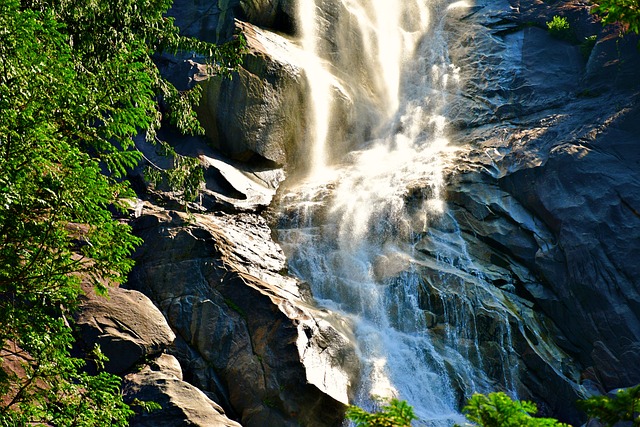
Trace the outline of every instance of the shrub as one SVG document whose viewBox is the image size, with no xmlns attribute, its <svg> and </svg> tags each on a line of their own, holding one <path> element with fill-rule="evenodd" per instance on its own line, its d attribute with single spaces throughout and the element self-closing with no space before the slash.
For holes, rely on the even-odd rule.
<svg viewBox="0 0 640 427">
<path fill-rule="evenodd" d="M 346 417 L 355 423 L 356 427 L 410 427 L 412 421 L 417 419 L 411 406 L 405 401 L 400 401 L 397 399 L 391 399 L 387 405 L 383 405 L 379 411 L 374 413 L 370 413 L 356 406 L 350 406 L 347 411 Z"/>
<path fill-rule="evenodd" d="M 597 0 L 594 7 L 591 9 L 591 13 L 595 14 L 601 17 L 603 25 L 612 24 L 618 22 L 624 26 L 623 32 L 633 32 L 640 35 L 640 0 Z"/>
<path fill-rule="evenodd" d="M 594 396 L 586 400 L 577 403 L 586 412 L 589 417 L 598 419 L 607 426 L 610 427 L 621 421 L 632 422 L 634 426 L 640 426 L 640 385 L 626 389 L 618 389 L 614 397 L 604 396 Z"/>
<path fill-rule="evenodd" d="M 584 58 L 588 59 L 594 47 L 597 40 L 597 35 L 591 35 L 593 36 L 585 37 L 584 39 L 580 46 L 580 51 Z"/>
<path fill-rule="evenodd" d="M 496 392 L 486 395 L 475 393 L 463 409 L 463 413 L 471 423 L 464 426 L 489 427 L 571 427 L 552 418 L 537 418 L 532 416 L 538 411 L 536 406 L 533 402 L 513 400 L 503 392 Z M 640 426 L 640 385 L 625 389 L 619 389 L 614 396 L 594 396 L 586 400 L 578 401 L 578 405 L 585 410 L 589 418 L 599 420 L 607 427 L 611 427 L 620 422 L 632 423 L 633 426 Z M 410 427 L 411 421 L 417 419 L 411 406 L 404 401 L 393 399 L 377 413 L 369 413 L 355 406 L 350 406 L 346 414 L 347 418 L 355 422 L 357 427 Z"/>
<path fill-rule="evenodd" d="M 485 427 L 568 427 L 567 425 L 550 418 L 536 418 L 531 416 L 537 412 L 537 408 L 534 403 L 526 401 L 515 401 L 502 392 L 495 392 L 488 395 L 478 394 L 474 394 L 463 409 L 463 413 L 473 424 L 470 425 Z"/>
<path fill-rule="evenodd" d="M 561 39 L 567 40 L 571 39 L 571 31 L 569 23 L 566 18 L 555 15 L 551 21 L 546 22 L 547 27 L 551 36 Z"/>
<path fill-rule="evenodd" d="M 74 331 L 73 318 L 82 293 L 81 278 L 86 278 L 103 295 L 107 290 L 105 283 L 122 283 L 133 265 L 130 255 L 141 240 L 131 234 L 131 228 L 113 215 L 115 209 L 126 213 L 124 199 L 134 194 L 122 177 L 143 158 L 132 138 L 143 131 L 153 141 L 163 116 L 158 101 L 160 97 L 169 107 L 173 120 L 182 131 L 197 131 L 199 126 L 190 101 L 160 75 L 151 55 L 162 50 L 210 53 L 212 64 L 219 64 L 222 75 L 238 63 L 243 43 L 219 47 L 182 37 L 171 19 L 164 16 L 172 1 L 116 0 L 105 2 L 90 0 L 0 0 L 0 426 L 50 425 L 55 426 L 127 426 L 132 412 L 122 399 L 120 378 L 103 372 L 90 376 L 85 370 L 85 361 L 73 356 Z M 193 183 L 185 177 L 183 184 Z"/>
</svg>

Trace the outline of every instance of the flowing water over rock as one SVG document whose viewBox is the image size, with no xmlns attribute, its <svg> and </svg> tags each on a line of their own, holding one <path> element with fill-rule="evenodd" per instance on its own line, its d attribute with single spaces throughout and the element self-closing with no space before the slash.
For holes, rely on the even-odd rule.
<svg viewBox="0 0 640 427">
<path fill-rule="evenodd" d="M 461 69 L 448 58 L 446 25 L 451 15 L 469 7 L 465 2 L 419 1 L 396 2 L 351 0 L 318 3 L 308 0 L 301 2 L 303 47 L 317 58 L 306 69 L 313 104 L 306 140 L 313 145 L 309 178 L 289 187 L 281 194 L 278 234 L 293 273 L 309 283 L 317 303 L 349 319 L 355 332 L 364 369 L 355 402 L 372 408 L 372 396 L 397 397 L 412 404 L 424 425 L 450 425 L 461 420 L 459 405 L 471 392 L 504 389 L 517 396 L 518 361 L 515 356 L 512 327 L 528 308 L 515 298 L 511 300 L 491 282 L 469 256 L 457 224 L 441 195 L 446 171 L 452 171 L 461 142 L 453 140 L 447 108 L 461 88 Z M 352 108 L 346 118 L 334 105 L 334 98 L 347 98 Z M 534 328 L 528 336 L 543 334 Z"/>
<path fill-rule="evenodd" d="M 515 0 L 431 0 L 395 2 L 380 0 L 227 0 L 218 2 L 219 18 L 231 29 L 233 21 L 226 13 L 241 7 L 251 23 L 238 23 L 251 49 L 232 82 L 201 74 L 191 58 L 178 66 L 197 72 L 185 87 L 200 80 L 205 92 L 199 113 L 213 145 L 242 165 L 228 166 L 217 155 L 189 149 L 208 165 L 207 193 L 197 206 L 201 212 L 262 212 L 286 172 L 290 175 L 268 212 L 289 260 L 289 271 L 310 284 L 313 296 L 284 273 L 284 260 L 265 226 L 250 226 L 245 213 L 231 234 L 174 224 L 161 230 L 183 230 L 187 241 L 204 239 L 213 246 L 176 249 L 172 232 L 166 252 L 147 251 L 177 277 L 188 279 L 184 290 L 211 289 L 199 299 L 177 288 L 191 314 L 174 319 L 194 346 L 180 361 L 191 366 L 192 352 L 202 353 L 190 376 L 216 379 L 199 382 L 227 399 L 228 413 L 237 413 L 244 426 L 340 424 L 346 399 L 369 408 L 376 406 L 370 395 L 397 396 L 414 406 L 425 425 L 449 425 L 460 419 L 459 408 L 473 391 L 507 390 L 514 397 L 535 400 L 544 414 L 578 425 L 585 421 L 574 405 L 578 397 L 639 383 L 637 356 L 640 345 L 640 263 L 628 261 L 640 243 L 640 143 L 640 91 L 635 37 L 617 38 L 614 29 L 603 29 L 582 1 L 530 2 Z M 249 280 L 228 280 L 228 255 L 201 262 L 202 252 L 228 243 L 241 242 L 221 254 L 237 254 L 241 270 L 278 252 L 278 261 Z M 579 45 L 551 38 L 544 23 L 559 14 L 567 16 L 579 40 L 596 35 L 593 52 L 581 52 Z M 242 361 L 220 348 L 214 318 L 225 324 L 235 319 L 231 341 L 243 349 Z M 165 284 L 175 301 L 176 284 L 162 268 L 139 276 L 152 284 Z M 201 273 L 189 275 L 172 259 L 177 252 L 178 263 L 196 261 L 213 280 L 201 284 Z M 271 297 L 258 309 L 255 299 L 272 287 Z M 294 41 L 268 30 L 297 35 Z M 357 341 L 360 364 L 350 343 Z M 256 373 L 264 372 L 264 382 L 256 381 Z M 208 363 L 218 361 L 215 373 Z M 204 341 L 199 332 L 211 331 Z M 243 317 L 233 307 L 252 315 Z"/>
</svg>

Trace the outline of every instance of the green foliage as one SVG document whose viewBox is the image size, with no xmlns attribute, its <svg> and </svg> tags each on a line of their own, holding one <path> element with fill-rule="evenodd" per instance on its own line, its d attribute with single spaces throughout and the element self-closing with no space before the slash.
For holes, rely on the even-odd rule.
<svg viewBox="0 0 640 427">
<path fill-rule="evenodd" d="M 537 411 L 536 405 L 528 401 L 515 401 L 502 392 L 496 392 L 486 395 L 475 393 L 462 410 L 471 423 L 464 426 L 489 427 L 571 427 L 552 418 L 539 418 L 533 417 Z M 578 405 L 584 410 L 591 419 L 597 419 L 608 427 L 612 427 L 620 422 L 630 423 L 634 426 L 640 426 L 640 385 L 625 389 L 618 389 L 614 397 L 604 396 L 594 396 L 586 400 L 578 401 Z M 347 418 L 355 422 L 357 427 L 405 427 L 411 425 L 411 421 L 416 419 L 412 407 L 405 402 L 394 399 L 388 405 L 382 406 L 381 410 L 375 413 L 369 413 L 357 406 L 350 406 L 346 414 Z"/>
<path fill-rule="evenodd" d="M 598 419 L 607 426 L 610 427 L 621 421 L 631 422 L 635 426 L 640 426 L 640 385 L 626 389 L 618 389 L 614 397 L 602 396 L 594 396 L 586 400 L 578 402 L 579 406 L 586 412 L 589 417 Z"/>
<path fill-rule="evenodd" d="M 526 401 L 514 401 L 504 393 L 500 392 L 495 392 L 487 395 L 479 394 L 474 394 L 463 409 L 463 411 L 469 421 L 474 423 L 470 425 L 485 427 L 561 427 L 567 425 L 550 418 L 536 418 L 532 416 L 537 412 L 537 408 L 534 403 Z"/>
<path fill-rule="evenodd" d="M 346 417 L 355 423 L 357 427 L 410 427 L 412 421 L 417 419 L 411 406 L 405 401 L 400 401 L 394 398 L 390 400 L 388 404 L 382 406 L 379 412 L 370 413 L 356 406 L 350 406 L 346 413 Z"/>
<path fill-rule="evenodd" d="M 199 159 L 180 155 L 170 146 L 166 142 L 158 140 L 158 146 L 161 155 L 171 158 L 173 164 L 171 168 L 167 170 L 161 168 L 150 161 L 145 170 L 145 177 L 149 184 L 155 187 L 160 187 L 164 185 L 173 190 L 180 191 L 185 202 L 194 201 L 198 196 L 201 184 L 204 180 L 204 174 Z"/>
<path fill-rule="evenodd" d="M 241 40 L 221 48 L 181 37 L 172 20 L 164 17 L 170 0 L 115 0 L 111 1 L 43 0 L 1 0 L 0 5 L 0 396 L 0 426 L 39 424 L 62 426 L 124 426 L 132 413 L 120 396 L 120 379 L 108 374 L 89 375 L 83 371 L 84 361 L 70 356 L 70 350 L 74 340 L 72 320 L 81 292 L 81 278 L 88 278 L 100 292 L 106 292 L 105 281 L 122 282 L 133 265 L 129 255 L 141 241 L 133 236 L 129 226 L 113 217 L 113 210 L 123 210 L 122 198 L 133 195 L 121 178 L 142 158 L 131 138 L 142 130 L 153 139 L 161 117 L 158 101 L 162 97 L 172 108 L 169 113 L 183 131 L 198 128 L 190 104 L 190 95 L 183 96 L 161 77 L 149 55 L 162 50 L 196 50 L 211 56 L 211 66 L 224 73 L 237 64 Z M 190 185 L 193 179 L 186 175 L 174 183 Z M 104 360 L 96 349 L 91 356 L 100 365 Z"/>
<path fill-rule="evenodd" d="M 633 32 L 640 35 L 640 4 L 639 0 L 598 0 L 593 1 L 595 5 L 591 10 L 591 12 L 601 17 L 603 25 L 618 23 L 623 24 L 623 32 Z"/>
<path fill-rule="evenodd" d="M 597 35 L 591 35 L 593 36 L 585 37 L 583 41 L 580 45 L 580 51 L 584 58 L 588 59 L 596 43 L 597 39 Z"/>
<path fill-rule="evenodd" d="M 569 23 L 566 18 L 555 15 L 551 21 L 546 22 L 547 27 L 549 32 L 551 36 L 561 39 L 570 40 L 572 35 Z"/>
<path fill-rule="evenodd" d="M 156 402 L 150 401 L 143 401 L 136 398 L 134 398 L 130 406 L 134 408 L 140 408 L 141 411 L 146 413 L 150 413 L 162 409 L 162 406 Z"/>
</svg>

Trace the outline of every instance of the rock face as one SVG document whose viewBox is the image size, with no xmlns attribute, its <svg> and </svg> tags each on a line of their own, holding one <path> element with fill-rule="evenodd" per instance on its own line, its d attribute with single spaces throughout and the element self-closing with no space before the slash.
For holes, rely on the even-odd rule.
<svg viewBox="0 0 640 427">
<path fill-rule="evenodd" d="M 145 295 L 137 291 L 118 288 L 110 288 L 108 297 L 100 297 L 89 291 L 88 296 L 82 304 L 77 321 L 81 335 L 86 347 L 90 348 L 95 344 L 99 344 L 103 352 L 109 359 L 105 366 L 106 371 L 117 374 L 121 374 L 129 370 L 137 363 L 146 357 L 152 357 L 159 354 L 173 343 L 175 335 L 167 324 L 162 314 Z"/>
<path fill-rule="evenodd" d="M 294 1 L 290 0 L 240 0 L 240 5 L 248 21 L 256 25 L 277 30 L 281 32 L 286 32 L 291 33 L 295 27 L 296 14 L 294 8 Z"/>
<path fill-rule="evenodd" d="M 301 73 L 298 48 L 282 37 L 247 24 L 239 24 L 247 39 L 249 52 L 244 58 L 243 65 L 232 79 L 223 80 L 218 77 L 202 78 L 203 94 L 198 113 L 199 118 L 214 146 L 231 158 L 248 162 L 273 164 L 284 166 L 300 155 L 298 151 L 299 136 L 304 135 L 305 83 Z"/>
<path fill-rule="evenodd" d="M 551 248 L 536 253 L 533 268 L 547 285 L 543 293 L 532 292 L 545 312 L 561 326 L 573 346 L 578 350 L 578 359 L 593 371 L 605 390 L 640 382 L 640 371 L 633 363 L 640 349 L 640 298 L 639 265 L 628 258 L 636 251 L 640 235 L 640 176 L 637 172 L 637 165 L 640 160 L 640 147 L 638 143 L 640 110 L 636 107 L 627 112 L 610 112 L 618 116 L 602 134 L 583 135 L 576 141 L 569 141 L 554 147 L 548 159 L 542 165 L 517 171 L 500 179 L 499 185 L 516 196 L 517 200 L 542 219 L 554 237 Z"/>
<path fill-rule="evenodd" d="M 280 249 L 270 240 L 270 232 L 263 218 L 250 214 L 208 216 L 197 214 L 190 215 L 148 207 L 135 224 L 136 232 L 145 239 L 145 245 L 136 256 L 137 266 L 131 276 L 129 284 L 149 295 L 159 306 L 179 337 L 174 352 L 187 371 L 187 377 L 197 386 L 212 393 L 230 414 L 237 414 L 243 426 L 288 425 L 340 425 L 353 381 L 358 371 L 358 360 L 348 338 L 348 326 L 337 328 L 327 314 L 312 308 L 306 304 L 296 281 L 282 274 L 285 269 L 285 261 Z"/>
<path fill-rule="evenodd" d="M 461 129 L 459 139 L 471 142 L 448 186 L 451 209 L 464 234 L 472 256 L 481 262 L 497 286 L 507 286 L 554 322 L 559 332 L 551 338 L 575 361 L 583 386 L 602 391 L 640 383 L 640 370 L 635 362 L 640 346 L 640 273 L 632 255 L 639 250 L 640 210 L 640 81 L 636 78 L 640 57 L 633 50 L 638 38 L 630 37 L 616 41 L 608 30 L 592 22 L 584 6 L 576 2 L 555 2 L 553 7 L 541 2 L 513 2 L 511 12 L 507 5 L 482 4 L 475 16 L 485 29 L 479 29 L 472 42 L 483 55 L 458 56 L 469 47 L 460 45 L 454 59 L 472 70 L 465 89 L 473 101 L 470 107 L 464 100 L 451 107 Z M 554 14 L 565 15 L 580 37 L 593 34 L 598 36 L 594 49 L 583 58 L 578 45 L 552 39 L 543 29 L 522 26 L 525 22 L 548 22 Z M 539 390 L 542 401 L 550 396 Z"/>
<path fill-rule="evenodd" d="M 474 289 L 472 279 L 457 284 L 474 298 L 501 298 L 513 307 L 514 316 L 508 320 L 519 378 L 515 385 L 522 397 L 539 401 L 544 413 L 579 423 L 573 401 L 588 391 L 600 391 L 640 383 L 640 365 L 636 364 L 640 345 L 640 264 L 633 260 L 640 241 L 640 83 L 637 78 L 640 58 L 634 51 L 637 37 L 615 38 L 615 30 L 602 29 L 580 2 L 505 1 L 478 0 L 473 8 L 452 10 L 450 54 L 466 85 L 445 111 L 453 122 L 450 132 L 462 149 L 456 169 L 449 174 L 446 192 L 450 219 L 433 225 L 433 233 L 461 233 L 465 249 L 496 290 L 486 295 Z M 247 426 L 339 425 L 359 364 L 349 341 L 349 327 L 325 312 L 312 308 L 301 284 L 283 274 L 286 264 L 263 219 L 250 212 L 265 209 L 279 183 L 255 186 L 241 166 L 205 151 L 196 150 L 208 172 L 206 199 L 196 210 L 216 215 L 188 214 L 146 205 L 140 207 L 135 231 L 146 239 L 128 286 L 145 292 L 160 308 L 177 335 L 171 351 L 184 366 L 186 379 L 207 393 L 205 397 L 179 381 L 178 369 L 149 367 L 128 377 L 132 397 L 163 390 L 161 399 L 172 412 L 182 408 L 176 419 L 189 420 L 190 402 L 201 402 L 202 418 L 223 416 L 209 397 L 219 403 L 230 416 Z M 306 93 L 297 48 L 286 39 L 252 25 L 241 24 L 251 47 L 242 69 L 228 82 L 206 75 L 197 63 L 185 61 L 178 63 L 205 91 L 199 114 L 215 148 L 252 168 L 290 166 L 306 155 L 300 142 L 305 127 Z M 192 34 L 208 33 L 218 39 L 228 38 L 230 17 L 245 15 L 260 25 L 274 28 L 294 20 L 290 1 L 221 1 L 213 5 L 176 6 L 177 18 L 186 22 L 200 14 L 202 27 Z M 505 334 L 492 314 L 482 312 L 474 320 L 479 327 L 479 343 L 491 378 L 501 381 Z M 430 327 L 437 334 L 457 302 L 425 287 L 420 301 Z M 596 34 L 595 48 L 583 54 L 579 45 L 551 38 L 544 26 L 554 15 L 567 16 L 578 40 Z M 109 339 L 137 354 L 113 370 L 123 372 L 142 355 L 155 355 L 173 339 L 148 348 L 122 338 L 120 330 Z M 421 272 L 426 284 L 442 280 L 444 273 L 427 265 Z M 98 341 L 112 321 L 100 320 L 91 326 Z M 436 256 L 426 240 L 416 248 L 427 258 Z M 169 383 L 188 391 L 174 398 Z M 349 25 L 348 20 L 327 19 L 327 25 Z"/>
<path fill-rule="evenodd" d="M 201 391 L 192 385 L 182 380 L 182 372 L 178 361 L 172 356 L 165 354 L 150 362 L 137 372 L 128 374 L 125 378 L 123 392 L 128 403 L 132 403 L 136 399 L 145 402 L 153 402 L 160 405 L 161 409 L 148 412 L 140 411 L 130 422 L 131 427 L 180 426 L 185 425 L 207 427 L 240 427 L 239 423 L 229 420 L 224 414 L 224 410 Z"/>
</svg>

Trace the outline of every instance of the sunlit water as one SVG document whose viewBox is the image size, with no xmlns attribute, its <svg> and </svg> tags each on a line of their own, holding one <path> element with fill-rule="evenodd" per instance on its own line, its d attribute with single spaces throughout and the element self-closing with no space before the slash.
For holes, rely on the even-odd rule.
<svg viewBox="0 0 640 427">
<path fill-rule="evenodd" d="M 462 421 L 458 403 L 472 391 L 486 391 L 498 380 L 505 389 L 512 388 L 514 363 L 509 356 L 511 331 L 500 294 L 493 291 L 466 252 L 465 244 L 448 212 L 442 194 L 445 172 L 454 165 L 458 143 L 451 140 L 446 111 L 450 97 L 460 91 L 460 71 L 448 56 L 444 24 L 451 8 L 466 7 L 466 3 L 431 0 L 341 0 L 329 1 L 299 0 L 301 46 L 310 56 L 305 71 L 310 87 L 311 105 L 305 142 L 312 146 L 308 179 L 289 186 L 280 199 L 279 240 L 288 256 L 291 272 L 310 284 L 317 303 L 351 320 L 364 369 L 355 402 L 367 408 L 374 407 L 374 396 L 408 400 L 421 420 L 419 425 L 447 426 Z M 499 378 L 489 379 L 478 342 L 475 312 L 491 312 L 494 317 L 503 320 L 498 332 L 502 336 L 501 351 L 505 352 Z M 353 104 L 348 131 L 338 133 L 347 141 L 336 141 L 333 130 L 344 117 L 336 117 L 337 92 Z M 427 314 L 431 304 L 437 304 L 441 313 L 439 332 Z M 342 154 L 331 148 L 335 146 L 349 146 Z M 425 302 L 425 295 L 431 295 L 435 302 Z M 429 256 L 420 248 L 430 246 Z M 425 271 L 432 276 L 427 284 Z"/>
</svg>

